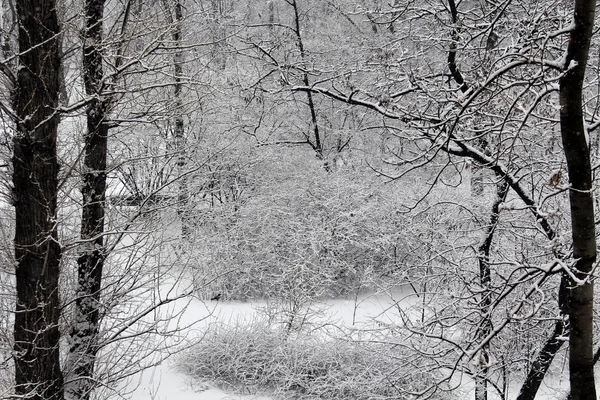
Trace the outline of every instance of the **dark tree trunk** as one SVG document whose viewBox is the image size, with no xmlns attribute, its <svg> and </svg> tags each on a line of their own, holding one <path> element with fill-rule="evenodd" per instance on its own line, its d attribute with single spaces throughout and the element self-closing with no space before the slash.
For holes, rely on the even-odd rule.
<svg viewBox="0 0 600 400">
<path fill-rule="evenodd" d="M 59 78 L 58 74 L 60 63 L 58 41 L 59 28 L 55 1 L 20 0 L 16 2 L 16 13 L 18 20 L 19 70 L 13 96 L 14 111 L 18 119 L 16 125 L 17 131 L 14 137 L 13 176 L 16 223 L 15 242 L 17 303 L 14 325 L 14 348 L 16 395 L 23 398 L 38 400 L 60 400 L 64 398 L 63 378 L 59 362 L 59 342 L 60 336 L 58 323 L 60 310 L 58 287 L 61 255 L 61 248 L 58 241 L 56 215 L 59 165 L 56 150 L 58 119 L 56 112 L 59 93 Z"/>
<path fill-rule="evenodd" d="M 593 30 L 596 1 L 591 0 L 575 0 L 574 27 L 571 31 L 566 56 L 564 73 L 560 81 L 560 122 L 562 141 L 567 163 L 569 178 L 571 189 L 569 190 L 574 264 L 571 271 L 580 282 L 570 281 L 569 296 L 569 322 L 570 326 L 569 357 L 571 396 L 573 400 L 587 400 L 596 399 L 593 368 L 593 285 L 588 279 L 596 258 L 595 223 L 592 191 L 592 175 L 589 140 L 584 124 L 582 108 L 582 93 L 583 81 L 588 58 L 591 37 Z"/>
<path fill-rule="evenodd" d="M 479 281 L 482 291 L 479 305 L 481 314 L 483 318 L 479 327 L 477 334 L 477 339 L 482 339 L 488 336 L 493 328 L 490 312 L 492 303 L 491 282 L 490 252 L 493 239 L 496 228 L 499 221 L 500 205 L 505 201 L 510 187 L 506 181 L 502 180 L 497 183 L 497 197 L 492 206 L 490 220 L 490 224 L 486 227 L 484 238 L 478 250 L 479 268 Z M 488 398 L 487 394 L 489 365 L 489 343 L 481 351 L 479 358 L 484 364 L 480 366 L 475 379 L 475 400 L 485 400 Z"/>
<path fill-rule="evenodd" d="M 451 34 L 452 42 L 451 40 L 447 61 L 448 67 L 450 71 L 452 77 L 455 81 L 460 87 L 461 92 L 466 93 L 469 88 L 464 79 L 456 63 L 457 45 L 460 36 L 457 28 L 458 22 L 458 13 L 456 5 L 454 0 L 449 0 L 448 2 L 452 19 L 453 28 Z"/>
<path fill-rule="evenodd" d="M 107 103 L 101 98 L 103 73 L 102 64 L 102 36 L 104 0 L 85 0 L 84 5 L 85 21 L 83 55 L 83 74 L 86 93 L 92 99 L 86 108 L 87 128 L 84 138 L 84 171 L 83 175 L 81 232 L 82 248 L 78 261 L 78 281 L 76 294 L 74 324 L 71 334 L 70 361 L 73 375 L 67 387 L 68 397 L 87 400 L 94 387 L 94 369 L 98 347 L 98 336 L 100 320 L 100 298 L 103 268 L 105 259 L 104 233 L 107 145 L 108 127 L 106 120 L 106 111 Z"/>
<path fill-rule="evenodd" d="M 568 328 L 564 320 L 561 319 L 556 322 L 552 334 L 538 354 L 537 358 L 534 361 L 522 386 L 516 400 L 534 400 L 540 386 L 555 356 L 565 341 L 561 338 L 568 333 Z"/>
<path fill-rule="evenodd" d="M 317 118 L 317 113 L 312 92 L 307 90 L 307 97 L 309 109 L 311 117 L 311 125 L 314 137 L 314 142 L 312 142 L 310 137 L 308 137 L 308 141 L 316 153 L 319 160 L 324 160 L 323 146 Z M 306 60 L 306 54 L 300 28 L 300 18 L 296 0 L 292 0 L 290 4 L 292 5 L 294 13 L 294 31 L 296 36 L 298 48 L 300 52 L 301 60 L 304 64 Z M 309 66 L 305 65 L 302 68 L 303 72 L 302 77 L 304 86 L 310 87 L 310 82 L 308 72 L 306 72 Z M 328 172 L 330 169 L 328 163 L 324 161 L 324 167 Z"/>
</svg>

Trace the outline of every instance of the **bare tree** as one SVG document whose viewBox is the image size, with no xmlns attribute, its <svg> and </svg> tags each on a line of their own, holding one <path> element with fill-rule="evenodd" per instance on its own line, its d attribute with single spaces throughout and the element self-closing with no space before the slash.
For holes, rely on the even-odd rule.
<svg viewBox="0 0 600 400">
<path fill-rule="evenodd" d="M 296 0 L 285 0 L 293 8 L 293 23 L 292 28 L 297 40 L 297 46 L 300 53 L 300 57 L 302 65 L 301 69 L 302 81 L 305 86 L 310 86 L 306 52 L 300 25 L 300 14 Z M 318 158 L 322 161 L 324 156 L 323 151 L 322 139 L 317 118 L 317 112 L 312 92 L 308 91 L 306 93 L 308 102 L 308 106 L 310 113 L 311 122 L 310 127 L 312 128 L 314 139 L 313 137 L 314 143 L 308 136 L 307 141 L 315 151 Z M 328 164 L 325 162 L 324 166 L 327 171 L 329 168 Z"/>
<path fill-rule="evenodd" d="M 315 39 L 314 26 L 326 20 L 333 25 L 340 23 L 339 16 L 332 17 L 329 4 L 309 1 L 286 0 L 278 4 L 274 2 L 268 2 L 265 8 L 258 11 L 259 21 L 248 23 L 248 29 L 242 32 L 238 51 L 247 58 L 243 61 L 255 66 L 260 75 L 244 83 L 248 91 L 243 94 L 244 100 L 262 111 L 255 126 L 247 132 L 256 138 L 259 145 L 298 146 L 309 146 L 326 171 L 331 172 L 334 167 L 331 163 L 332 159 L 339 160 L 339 155 L 348 148 L 351 139 L 340 132 L 353 131 L 345 126 L 357 120 L 350 109 L 343 118 L 312 93 L 296 94 L 281 89 L 292 81 L 307 86 L 320 79 L 324 70 L 328 69 L 328 59 L 318 57 L 321 46 L 312 47 L 319 41 Z M 344 26 L 354 22 L 347 17 L 343 21 Z M 258 64 L 256 59 L 263 59 L 263 65 Z M 261 12 L 265 13 L 265 18 L 261 17 Z"/>
<path fill-rule="evenodd" d="M 94 370 L 98 348 L 98 335 L 100 328 L 100 298 L 106 251 L 104 244 L 104 227 L 106 194 L 108 134 L 107 109 L 109 102 L 102 96 L 104 80 L 103 65 L 103 42 L 104 0 L 85 0 L 84 5 L 85 27 L 83 31 L 84 42 L 83 49 L 82 66 L 85 91 L 90 100 L 86 106 L 86 121 L 87 129 L 84 135 L 84 166 L 82 194 L 81 238 L 82 248 L 78 261 L 78 273 L 73 326 L 70 333 L 71 346 L 69 355 L 73 370 L 73 375 L 68 382 L 66 391 L 69 398 L 88 400 L 95 385 Z"/>
<path fill-rule="evenodd" d="M 494 237 L 494 233 L 499 221 L 500 215 L 500 206 L 506 199 L 509 190 L 509 186 L 505 181 L 501 180 L 497 185 L 497 197 L 493 203 L 491 212 L 490 221 L 484 232 L 484 237 L 482 242 L 478 249 L 479 277 L 479 283 L 481 287 L 481 293 L 479 301 L 480 312 L 482 313 L 482 321 L 478 329 L 477 335 L 480 339 L 484 339 L 493 331 L 493 322 L 491 316 L 491 311 L 493 293 L 491 289 L 492 284 L 491 279 L 492 273 L 490 256 L 492 243 Z M 476 382 L 475 395 L 475 400 L 486 400 L 488 397 L 488 377 L 490 360 L 489 345 L 485 345 L 481 350 L 479 357 L 481 361 L 480 368 L 475 377 Z"/>
<path fill-rule="evenodd" d="M 596 2 L 589 0 L 576 0 L 574 5 L 573 26 L 570 30 L 566 55 L 560 80 L 560 127 L 564 152 L 566 157 L 570 187 L 569 193 L 573 247 L 573 263 L 569 266 L 570 272 L 568 304 L 570 331 L 569 350 L 569 363 L 571 394 L 571 399 L 576 400 L 596 399 L 593 362 L 593 306 L 594 298 L 592 276 L 596 255 L 594 200 L 592 190 L 592 169 L 590 157 L 590 142 L 583 114 L 583 86 L 594 23 Z"/>
<path fill-rule="evenodd" d="M 165 10 L 168 20 L 173 26 L 171 35 L 174 49 L 173 60 L 174 77 L 173 92 L 174 99 L 173 136 L 175 150 L 178 154 L 177 159 L 177 175 L 179 175 L 179 181 L 177 209 L 182 225 L 182 237 L 189 237 L 190 232 L 189 219 L 186 206 L 189 200 L 188 185 L 188 179 L 183 173 L 186 166 L 186 142 L 184 122 L 183 81 L 183 73 L 184 63 L 182 47 L 183 40 L 182 35 L 183 14 L 184 6 L 180 0 L 174 0 L 172 3 L 168 1 L 164 1 Z"/>
<path fill-rule="evenodd" d="M 396 58 L 391 62 L 384 62 L 366 79 L 360 70 L 347 70 L 346 75 L 357 76 L 349 84 L 333 74 L 316 85 L 297 86 L 292 89 L 318 93 L 345 103 L 364 107 L 397 124 L 397 136 L 411 147 L 411 158 L 398 153 L 394 179 L 401 179 L 419 168 L 428 168 L 445 153 L 449 159 L 443 168 L 455 164 L 454 157 L 467 157 L 504 181 L 510 190 L 535 217 L 537 228 L 551 244 L 547 253 L 535 261 L 514 260 L 515 270 L 545 286 L 544 293 L 557 292 L 556 275 L 562 276 L 559 305 L 552 318 L 556 321 L 545 347 L 539 346 L 539 358 L 532 365 L 538 376 L 544 372 L 560 347 L 556 341 L 561 334 L 570 332 L 571 386 L 585 395 L 573 393 L 577 398 L 593 398 L 592 355 L 592 288 L 588 281 L 596 255 L 590 154 L 587 132 L 598 127 L 595 114 L 582 112 L 584 75 L 593 24 L 593 5 L 583 1 L 575 4 L 575 19 L 572 25 L 566 8 L 553 9 L 550 3 L 539 1 L 535 9 L 510 3 L 500 6 L 485 3 L 480 9 L 459 10 L 452 0 L 447 7 L 427 2 L 427 7 L 414 7 L 365 10 L 373 16 L 369 20 L 376 23 L 389 23 L 389 17 L 410 27 L 384 45 Z M 513 321 L 520 319 L 526 304 L 514 298 L 514 313 L 503 319 L 498 318 L 489 334 L 467 343 L 465 357 L 474 358 Z M 568 190 L 570 201 L 571 230 L 574 252 L 571 256 L 552 215 L 541 212 L 553 198 L 561 205 Z M 560 126 L 571 185 L 567 190 L 561 185 L 561 154 L 553 149 L 553 138 L 543 135 L 540 126 L 545 125 L 550 133 L 559 129 L 556 101 L 560 85 Z M 528 279 L 510 286 L 531 299 L 535 292 L 525 283 Z M 529 17 L 532 25 L 510 26 L 517 16 Z M 490 306 L 491 314 L 499 302 L 509 298 L 499 290 Z M 534 164 L 540 156 L 544 159 L 548 169 L 545 175 Z M 526 146 L 521 143 L 544 143 L 548 143 L 545 149 Z M 563 311 L 569 315 L 570 331 L 561 320 Z M 440 26 L 451 35 L 449 39 L 439 35 Z M 551 267 L 532 268 L 543 260 Z M 451 14 L 448 19 L 439 19 L 440 12 Z M 373 88 L 372 81 L 381 82 L 381 88 Z M 567 305 L 561 300 L 566 292 L 569 300 Z M 439 47 L 429 46 L 428 42 L 438 43 Z M 562 57 L 567 46 L 567 59 Z"/>
</svg>

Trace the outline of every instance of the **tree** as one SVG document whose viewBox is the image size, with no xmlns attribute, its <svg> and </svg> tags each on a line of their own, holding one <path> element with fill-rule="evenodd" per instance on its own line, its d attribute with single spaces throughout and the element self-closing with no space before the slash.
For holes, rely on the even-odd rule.
<svg viewBox="0 0 600 400">
<path fill-rule="evenodd" d="M 484 339 L 493 331 L 493 323 L 490 312 L 491 310 L 493 293 L 491 289 L 492 285 L 491 278 L 492 272 L 490 256 L 493 237 L 499 221 L 500 215 L 500 205 L 505 202 L 508 193 L 509 187 L 505 181 L 501 180 L 498 184 L 497 191 L 497 197 L 493 203 L 489 224 L 484 231 L 484 237 L 481 244 L 478 248 L 479 278 L 479 284 L 482 288 L 479 303 L 483 319 L 477 333 L 479 340 Z M 485 345 L 481 350 L 481 355 L 479 356 L 482 361 L 480 371 L 477 371 L 475 378 L 476 382 L 475 395 L 475 400 L 484 400 L 488 398 L 488 376 L 490 362 L 489 345 Z"/>
<path fill-rule="evenodd" d="M 7 61 L 2 63 L 2 73 L 14 84 L 13 111 L 4 103 L 2 110 L 15 118 L 18 132 L 14 135 L 13 178 L 16 219 L 15 253 L 17 260 L 17 310 L 14 333 L 15 341 L 17 394 L 43 399 L 62 399 L 65 393 L 70 398 L 89 399 L 92 391 L 105 382 L 114 383 L 145 367 L 141 360 L 151 358 L 147 353 L 134 353 L 130 359 L 111 366 L 109 372 L 99 360 L 107 358 L 106 349 L 117 347 L 120 341 L 136 341 L 125 333 L 134 326 L 139 329 L 139 335 L 164 337 L 179 330 L 180 326 L 168 327 L 163 316 L 150 322 L 145 320 L 149 314 L 160 315 L 160 308 L 190 294 L 190 290 L 171 296 L 156 296 L 157 286 L 166 276 L 160 268 L 166 263 L 173 264 L 173 260 L 153 262 L 149 278 L 132 273 L 131 268 L 137 266 L 135 257 L 122 260 L 115 256 L 128 228 L 142 215 L 141 211 L 123 220 L 121 213 L 107 213 L 106 190 L 111 167 L 107 168 L 109 128 L 118 126 L 121 118 L 138 123 L 150 113 L 144 108 L 141 116 L 128 114 L 134 107 L 120 102 L 123 98 L 171 88 L 183 79 L 179 73 L 174 81 L 156 81 L 156 75 L 167 70 L 162 62 L 171 54 L 157 54 L 168 39 L 163 39 L 164 31 L 172 28 L 171 23 L 157 33 L 152 26 L 142 33 L 132 34 L 130 24 L 148 22 L 139 15 L 143 10 L 130 2 L 114 13 L 104 14 L 105 1 L 88 0 L 83 3 L 83 46 L 74 48 L 82 51 L 80 71 L 84 90 L 79 92 L 79 80 L 71 84 L 72 104 L 59 104 L 59 93 L 62 88 L 60 40 L 69 33 L 68 26 L 60 30 L 55 4 L 18 3 L 19 27 L 19 73 L 13 78 Z M 72 127 L 81 109 L 85 109 L 85 129 L 80 153 L 63 154 L 60 181 L 57 143 L 59 118 L 70 119 L 64 126 Z M 72 218 L 80 227 L 80 237 L 69 236 L 69 220 L 59 218 L 57 199 L 65 216 L 81 204 L 81 218 Z M 119 318 L 117 322 L 111 320 L 120 304 L 117 300 L 129 300 L 134 314 Z M 59 363 L 61 333 L 70 338 L 68 359 L 61 370 Z M 74 257 L 77 263 L 77 279 L 73 289 L 66 287 Z M 106 41 L 103 35 L 109 22 L 115 25 L 116 38 Z M 70 189 L 78 185 L 81 177 L 81 202 L 70 198 Z M 79 136 L 65 128 L 62 142 L 76 142 Z M 171 176 L 159 190 L 176 182 L 178 178 Z M 136 304 L 132 293 L 145 299 L 145 304 Z M 153 341 L 154 351 L 167 343 L 163 341 Z M 124 277 L 114 273 L 114 263 L 119 263 L 119 272 L 128 275 Z M 165 18 L 160 12 L 149 12 L 150 17 Z M 151 238 L 160 242 L 154 248 L 160 249 L 165 238 Z M 65 321 L 71 324 L 68 334 L 64 334 Z M 143 258 L 156 257 L 145 249 Z M 135 244 L 142 248 L 144 240 L 137 238 Z M 162 118 L 161 110 L 149 118 Z M 143 67 L 139 66 L 144 60 L 149 62 Z"/>
<path fill-rule="evenodd" d="M 489 312 L 494 316 L 500 301 L 514 301 L 513 314 L 497 319 L 488 335 L 457 345 L 467 358 L 473 358 L 514 322 L 525 318 L 522 314 L 536 296 L 527 282 L 534 281 L 545 286 L 544 295 L 559 291 L 559 307 L 553 314 L 556 325 L 550 332 L 547 346 L 540 347 L 540 359 L 531 365 L 540 374 L 558 350 L 557 336 L 565 332 L 561 312 L 567 312 L 570 321 L 571 387 L 586 394 L 572 394 L 592 399 L 592 337 L 591 322 L 593 294 L 588 281 L 595 255 L 595 239 L 589 146 L 585 133 L 598 127 L 595 112 L 583 113 L 581 96 L 586 94 L 584 74 L 593 23 L 593 6 L 585 2 L 576 2 L 574 25 L 570 23 L 569 9 L 541 1 L 526 5 L 509 3 L 503 5 L 482 2 L 480 7 L 461 7 L 450 0 L 447 4 L 440 5 L 428 2 L 427 6 L 383 7 L 379 4 L 366 5 L 363 11 L 376 26 L 393 24 L 410 27 L 381 45 L 391 57 L 350 69 L 322 78 L 319 85 L 294 86 L 293 90 L 308 91 L 370 110 L 393 124 L 397 137 L 410 147 L 409 156 L 398 151 L 392 177 L 399 180 L 416 170 L 434 166 L 442 158 L 447 158 L 434 181 L 442 180 L 444 170 L 456 165 L 457 156 L 469 158 L 481 169 L 504 180 L 511 192 L 535 218 L 535 229 L 547 238 L 549 251 L 532 259 L 513 259 L 516 270 L 496 269 L 501 274 L 524 272 L 522 283 L 510 283 L 510 288 L 530 299 L 525 302 L 498 290 Z M 560 128 L 571 187 L 565 190 L 561 182 L 561 161 L 552 136 Z M 564 194 L 569 191 L 571 223 L 568 230 L 561 229 L 561 218 L 553 210 L 567 204 Z M 566 233 L 572 236 L 574 255 L 569 254 L 569 244 L 563 238 Z M 542 173 L 537 165 L 542 162 L 550 173 Z M 595 100 L 597 95 L 590 87 L 586 92 Z M 439 333 L 439 340 L 449 339 L 444 333 Z M 562 276 L 560 288 L 557 280 L 552 276 Z M 528 21 L 515 27 L 513 22 Z M 586 385 L 582 384 L 582 376 L 587 376 Z M 557 117 L 560 102 L 560 127 Z M 565 292 L 570 303 L 565 307 Z M 535 312 L 527 320 L 535 321 Z M 431 333 L 419 331 L 425 338 Z M 562 57 L 566 46 L 567 58 Z"/>
<path fill-rule="evenodd" d="M 105 12 L 105 0 L 85 0 L 84 5 L 85 27 L 83 34 L 82 74 L 85 94 L 80 103 L 85 106 L 86 131 L 84 135 L 83 154 L 81 230 L 72 326 L 70 333 L 67 393 L 70 398 L 87 400 L 103 384 L 111 384 L 162 359 L 160 353 L 156 361 L 152 351 L 167 345 L 165 340 L 155 340 L 154 336 L 164 337 L 179 330 L 180 326 L 166 327 L 159 308 L 188 295 L 189 291 L 163 298 L 159 291 L 167 272 L 161 270 L 165 263 L 174 263 L 168 250 L 163 248 L 165 238 L 142 229 L 133 239 L 123 233 L 134 226 L 144 226 L 143 217 L 147 211 L 146 204 L 162 207 L 173 198 L 178 199 L 172 203 L 180 213 L 186 200 L 183 125 L 183 63 L 181 31 L 183 8 L 181 2 L 164 2 L 165 8 L 144 8 L 142 3 L 127 2 L 116 16 Z M 118 214 L 110 213 L 107 204 L 107 181 L 115 165 L 107 167 L 109 156 L 109 130 L 148 122 L 145 118 L 169 121 L 174 114 L 174 132 L 156 158 L 145 156 L 144 161 L 166 158 L 171 173 L 160 176 L 165 170 L 157 170 L 143 178 L 159 183 L 141 192 L 131 191 L 130 202 L 137 210 L 124 219 Z M 134 327 L 148 342 L 150 351 L 135 349 L 131 356 L 122 358 L 108 369 L 104 362 L 112 356 L 106 351 L 124 346 L 130 349 L 138 340 L 127 333 Z M 150 18 L 155 18 L 163 24 L 157 33 L 151 25 L 140 32 L 134 31 Z M 145 104 L 138 108 L 135 98 L 149 93 L 156 95 L 151 105 Z M 117 38 L 104 38 L 105 24 L 112 22 Z M 137 257 L 149 261 L 141 273 L 133 273 L 130 268 L 139 267 Z M 175 95 L 173 107 L 162 96 L 174 89 Z M 173 64 L 166 62 L 174 54 L 159 51 L 163 46 L 175 51 Z M 161 248 L 168 261 L 161 261 L 153 252 Z M 119 310 L 126 301 L 130 311 L 125 318 Z M 146 241 L 156 241 L 154 250 L 144 248 Z M 121 246 L 125 246 L 130 255 L 123 260 Z M 169 81 L 156 80 L 161 73 L 169 76 Z M 148 321 L 148 314 L 156 316 L 154 320 Z M 139 250 L 145 254 L 132 258 Z M 121 130 L 118 136 L 129 136 Z M 134 245 L 121 243 L 133 240 Z M 164 151 L 170 152 L 171 156 L 165 156 Z M 179 191 L 168 188 L 178 186 Z M 148 112 L 155 105 L 157 110 Z M 139 146 L 134 150 L 139 154 Z"/>
<path fill-rule="evenodd" d="M 298 5 L 296 0 L 285 0 L 293 9 L 293 23 L 292 28 L 297 41 L 297 45 L 300 55 L 300 60 L 303 66 L 301 70 L 302 81 L 305 86 L 310 86 L 306 52 L 300 26 L 300 13 L 298 9 Z M 317 112 L 312 92 L 308 91 L 306 93 L 308 102 L 308 106 L 310 113 L 311 122 L 310 127 L 312 128 L 314 139 L 312 139 L 307 134 L 307 141 L 315 151 L 318 159 L 322 160 L 324 156 L 321 134 L 319 130 L 319 123 L 317 119 Z M 326 161 L 324 166 L 327 171 L 330 168 Z"/>
<path fill-rule="evenodd" d="M 67 383 L 66 391 L 69 398 L 84 400 L 88 400 L 95 385 L 94 370 L 98 349 L 98 336 L 100 329 L 100 299 L 104 266 L 107 249 L 104 245 L 104 230 L 107 170 L 108 132 L 107 109 L 111 102 L 102 96 L 104 80 L 103 65 L 103 42 L 104 0 L 84 0 L 85 27 L 83 31 L 84 40 L 82 62 L 83 78 L 86 95 L 90 97 L 86 107 L 86 130 L 84 137 L 82 204 L 81 231 L 82 250 L 78 259 L 78 273 L 73 326 L 70 333 L 71 346 L 69 355 L 73 370 L 73 375 Z"/>
<path fill-rule="evenodd" d="M 63 376 L 60 367 L 59 328 L 60 304 L 58 285 L 60 272 L 61 248 L 57 235 L 57 202 L 59 166 L 57 158 L 57 143 L 59 83 L 59 27 L 56 1 L 16 1 L 18 21 L 18 73 L 14 78 L 13 105 L 16 130 L 13 140 L 13 190 L 16 220 L 14 247 L 15 251 L 17 300 L 14 326 L 15 374 L 17 395 L 37 400 L 60 400 L 64 397 Z"/>
<path fill-rule="evenodd" d="M 309 86 L 328 70 L 332 58 L 327 53 L 331 51 L 315 30 L 322 26 L 327 25 L 334 27 L 323 33 L 323 37 L 348 34 L 347 20 L 340 20 L 331 3 L 307 1 L 286 0 L 281 2 L 268 2 L 262 7 L 254 7 L 248 14 L 246 24 L 248 28 L 239 33 L 238 51 L 243 57 L 244 62 L 256 69 L 258 76 L 244 77 L 242 84 L 247 92 L 242 94 L 251 107 L 261 111 L 248 133 L 255 138 L 260 146 L 308 146 L 327 171 L 332 171 L 336 168 L 332 161 L 341 162 L 343 151 L 348 149 L 356 128 L 351 125 L 361 118 L 354 115 L 354 110 L 349 109 L 344 113 L 331 107 L 312 93 L 291 93 L 284 89 L 287 83 L 296 83 Z"/>
<path fill-rule="evenodd" d="M 183 53 L 181 49 L 183 44 L 182 32 L 183 12 L 183 6 L 180 0 L 175 0 L 172 5 L 165 1 L 165 12 L 167 13 L 169 22 L 173 24 L 172 39 L 175 50 L 173 57 L 174 81 L 173 89 L 174 101 L 173 135 L 175 151 L 178 153 L 177 166 L 177 175 L 179 175 L 179 183 L 177 207 L 182 226 L 182 237 L 188 237 L 190 233 L 189 220 L 186 207 L 189 198 L 188 187 L 188 178 L 183 174 L 186 163 L 186 142 L 184 125 L 183 106 L 183 68 L 184 64 L 183 59 Z"/>
<path fill-rule="evenodd" d="M 570 30 L 566 55 L 562 69 L 563 74 L 560 79 L 560 129 L 567 166 L 570 186 L 569 193 L 573 247 L 573 261 L 569 268 L 569 287 L 568 304 L 570 331 L 569 342 L 569 363 L 571 394 L 573 400 L 596 399 L 593 353 L 593 306 L 594 298 L 592 276 L 596 255 L 595 220 L 592 181 L 592 169 L 590 157 L 590 141 L 583 115 L 583 87 L 594 23 L 596 3 L 590 0 L 576 0 L 574 5 L 573 26 Z"/>
</svg>

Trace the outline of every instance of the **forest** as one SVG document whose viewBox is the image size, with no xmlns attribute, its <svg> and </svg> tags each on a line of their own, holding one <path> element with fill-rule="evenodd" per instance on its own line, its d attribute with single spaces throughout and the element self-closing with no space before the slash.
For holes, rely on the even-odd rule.
<svg viewBox="0 0 600 400">
<path fill-rule="evenodd" d="M 595 186 L 600 157 L 600 46 L 593 0 L 0 0 L 0 332 L 0 398 L 38 400 L 183 399 L 174 392 L 162 398 L 142 380 L 161 370 L 195 383 L 195 400 L 214 387 L 229 395 L 265 396 L 269 399 L 473 399 L 477 400 L 596 399 L 594 368 L 600 356 L 599 302 L 594 297 L 600 198 Z"/>
</svg>

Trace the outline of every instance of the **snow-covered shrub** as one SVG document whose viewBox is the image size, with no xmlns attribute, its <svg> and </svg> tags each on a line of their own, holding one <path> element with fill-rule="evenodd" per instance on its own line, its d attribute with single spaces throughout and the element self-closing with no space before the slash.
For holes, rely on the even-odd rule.
<svg viewBox="0 0 600 400">
<path fill-rule="evenodd" d="M 197 228 L 194 250 L 197 254 L 197 275 L 201 277 L 220 275 L 207 286 L 208 293 L 223 293 L 224 298 L 240 300 L 256 298 L 296 299 L 299 294 L 315 298 L 345 295 L 367 288 L 378 287 L 382 276 L 397 268 L 395 261 L 403 250 L 397 244 L 398 228 L 404 216 L 394 213 L 396 199 L 393 193 L 360 182 L 360 176 L 339 174 L 332 176 L 323 171 L 315 170 L 313 175 L 306 177 L 303 173 L 262 183 L 248 200 L 235 211 L 224 212 L 224 207 L 204 213 L 205 223 Z"/>
<path fill-rule="evenodd" d="M 179 360 L 181 368 L 195 379 L 207 381 L 242 391 L 269 391 L 274 398 L 331 399 L 360 399 L 409 398 L 411 393 L 430 385 L 435 380 L 415 354 L 410 355 L 404 347 L 389 343 L 360 342 L 317 335 L 296 335 L 292 337 L 283 329 L 274 329 L 265 321 L 258 320 L 245 324 L 221 325 L 211 327 L 201 341 Z"/>
</svg>

